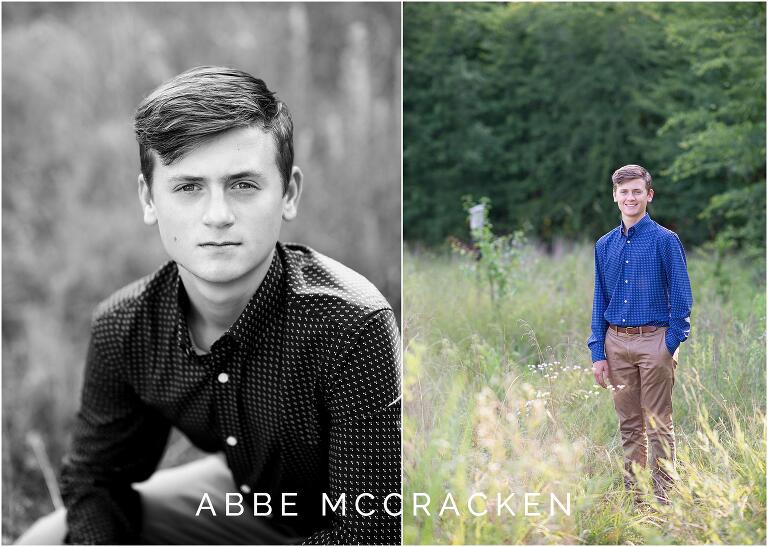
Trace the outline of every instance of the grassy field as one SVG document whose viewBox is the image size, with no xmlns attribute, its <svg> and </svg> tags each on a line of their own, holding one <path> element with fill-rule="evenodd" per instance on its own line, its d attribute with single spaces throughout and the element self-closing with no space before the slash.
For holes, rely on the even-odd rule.
<svg viewBox="0 0 768 547">
<path fill-rule="evenodd" d="M 464 257 L 407 251 L 404 258 L 405 409 L 404 414 L 404 537 L 407 544 L 441 543 L 460 544 L 702 544 L 765 544 L 766 491 L 765 390 L 765 290 L 763 265 L 745 264 L 733 257 L 718 270 L 714 260 L 702 253 L 689 253 L 689 268 L 695 300 L 691 337 L 681 348 L 673 397 L 675 428 L 678 444 L 677 479 L 670 506 L 658 506 L 652 499 L 648 476 L 642 478 L 648 504 L 635 506 L 622 486 L 622 451 L 610 392 L 596 387 L 585 342 L 589 334 L 592 293 L 592 247 L 573 245 L 548 255 L 526 246 L 508 276 L 511 293 L 494 305 L 482 277 L 468 270 L 472 263 Z M 525 492 L 543 494 L 537 499 L 539 516 L 525 516 L 522 501 Z M 430 517 L 421 510 L 414 517 L 413 492 L 430 494 Z M 475 517 L 466 508 L 469 495 L 478 491 L 488 495 L 488 504 L 476 498 L 475 511 L 489 510 L 487 515 Z M 570 493 L 570 516 L 557 508 L 550 513 L 549 493 L 564 501 Z M 499 510 L 496 494 L 517 493 L 510 505 L 516 516 Z M 448 491 L 454 497 L 458 511 L 450 509 L 438 514 Z"/>
</svg>

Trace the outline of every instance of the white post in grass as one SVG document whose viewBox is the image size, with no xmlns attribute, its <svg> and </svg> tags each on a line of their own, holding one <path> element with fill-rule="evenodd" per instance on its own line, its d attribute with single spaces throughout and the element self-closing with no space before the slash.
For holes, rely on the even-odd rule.
<svg viewBox="0 0 768 547">
<path fill-rule="evenodd" d="M 474 206 L 469 209 L 470 218 L 469 219 L 470 229 L 472 233 L 476 230 L 482 229 L 485 223 L 485 219 L 486 211 L 485 204 L 481 203 Z"/>
</svg>

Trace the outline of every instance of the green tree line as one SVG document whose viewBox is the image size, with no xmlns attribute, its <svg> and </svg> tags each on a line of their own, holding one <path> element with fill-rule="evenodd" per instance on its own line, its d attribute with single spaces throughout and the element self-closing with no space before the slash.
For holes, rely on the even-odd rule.
<svg viewBox="0 0 768 547">
<path fill-rule="evenodd" d="M 494 206 L 492 220 L 498 232 L 509 232 L 528 225 L 537 239 L 595 238 L 619 222 L 611 194 L 611 172 L 624 164 L 639 163 L 651 171 L 657 196 L 649 210 L 656 220 L 678 232 L 688 247 L 710 243 L 719 249 L 740 248 L 753 255 L 762 255 L 765 244 L 765 7 L 762 3 L 698 3 L 458 4 L 405 3 L 404 16 L 404 235 L 407 240 L 437 245 L 449 235 L 469 236 L 460 196 L 468 194 L 489 196 Z"/>
</svg>

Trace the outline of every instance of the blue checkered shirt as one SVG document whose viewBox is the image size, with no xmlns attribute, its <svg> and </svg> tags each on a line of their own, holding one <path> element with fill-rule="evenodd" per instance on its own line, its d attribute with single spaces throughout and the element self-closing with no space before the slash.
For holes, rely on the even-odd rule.
<svg viewBox="0 0 768 547">
<path fill-rule="evenodd" d="M 628 327 L 651 325 L 669 327 L 664 340 L 671 355 L 690 334 L 690 317 L 693 301 L 683 246 L 676 234 L 658 224 L 647 214 L 624 234 L 623 223 L 599 239 L 595 246 L 595 277 L 591 332 L 588 342 L 593 362 L 606 359 L 604 343 L 608 324 Z"/>
</svg>

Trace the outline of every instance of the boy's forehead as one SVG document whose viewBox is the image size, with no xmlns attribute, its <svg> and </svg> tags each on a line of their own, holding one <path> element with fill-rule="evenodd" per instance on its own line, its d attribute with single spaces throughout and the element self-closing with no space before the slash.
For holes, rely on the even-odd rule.
<svg viewBox="0 0 768 547">
<path fill-rule="evenodd" d="M 633 179 L 621 182 L 616 184 L 616 189 L 629 188 L 627 189 L 641 188 L 639 187 L 645 188 L 646 184 L 642 178 Z"/>
<path fill-rule="evenodd" d="M 203 172 L 226 168 L 239 170 L 258 168 L 262 171 L 269 171 L 273 168 L 277 172 L 276 155 L 276 145 L 271 134 L 256 126 L 250 126 L 242 128 L 231 129 L 204 140 L 177 160 L 170 164 L 157 162 L 156 169 L 169 173 L 174 173 L 180 170 L 190 170 Z M 156 160 L 160 159 L 156 152 L 152 150 Z"/>
</svg>

